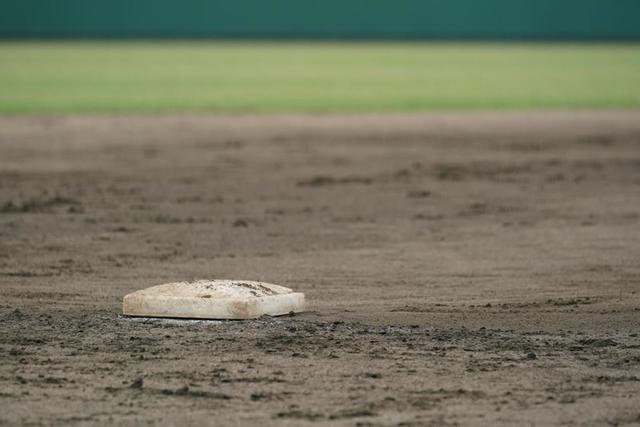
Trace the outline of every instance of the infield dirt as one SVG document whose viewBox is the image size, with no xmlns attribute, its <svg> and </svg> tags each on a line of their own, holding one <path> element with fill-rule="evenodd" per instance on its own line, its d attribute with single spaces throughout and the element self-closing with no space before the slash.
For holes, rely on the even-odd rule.
<svg viewBox="0 0 640 427">
<path fill-rule="evenodd" d="M 632 425 L 640 420 L 640 112 L 574 113 L 507 113 L 344 115 L 212 115 L 0 117 L 0 424 L 48 425 L 52 424 L 285 425 Z M 150 285 L 202 278 L 260 280 L 305 291 L 311 311 L 297 316 L 242 322 L 221 322 L 131 319 L 120 316 L 123 295 Z"/>
</svg>

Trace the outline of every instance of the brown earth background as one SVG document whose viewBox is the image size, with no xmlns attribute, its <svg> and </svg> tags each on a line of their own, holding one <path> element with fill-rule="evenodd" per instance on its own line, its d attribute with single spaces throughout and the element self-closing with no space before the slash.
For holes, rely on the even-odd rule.
<svg viewBox="0 0 640 427">
<path fill-rule="evenodd" d="M 499 113 L 346 115 L 205 115 L 0 117 L 0 425 L 94 424 L 419 426 L 426 425 L 639 425 L 640 414 L 640 112 Z M 310 312 L 292 317 L 231 322 L 130 319 L 119 315 L 124 294 L 160 283 L 201 278 L 226 278 L 274 282 L 306 293 Z"/>
</svg>

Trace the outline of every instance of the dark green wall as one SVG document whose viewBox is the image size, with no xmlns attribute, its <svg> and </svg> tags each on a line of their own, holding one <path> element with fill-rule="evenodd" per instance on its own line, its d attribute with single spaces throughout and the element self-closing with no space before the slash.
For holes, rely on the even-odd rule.
<svg viewBox="0 0 640 427">
<path fill-rule="evenodd" d="M 492 39 L 565 39 L 640 40 L 640 0 L 0 0 L 0 37 L 90 37 L 185 37 L 189 38 L 210 37 L 241 38 L 257 37 L 338 38 L 421 38 L 456 39 L 467 38 Z"/>
</svg>

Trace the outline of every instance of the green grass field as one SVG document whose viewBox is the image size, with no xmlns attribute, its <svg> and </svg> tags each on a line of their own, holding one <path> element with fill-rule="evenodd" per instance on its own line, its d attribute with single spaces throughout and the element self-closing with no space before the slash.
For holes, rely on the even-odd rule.
<svg viewBox="0 0 640 427">
<path fill-rule="evenodd" d="M 640 44 L 518 44 L 430 43 L 174 42 L 1 42 L 0 47 L 0 113 L 137 112 L 202 111 L 250 112 L 299 111 L 391 111 L 493 109 L 627 109 L 640 107 Z"/>
</svg>

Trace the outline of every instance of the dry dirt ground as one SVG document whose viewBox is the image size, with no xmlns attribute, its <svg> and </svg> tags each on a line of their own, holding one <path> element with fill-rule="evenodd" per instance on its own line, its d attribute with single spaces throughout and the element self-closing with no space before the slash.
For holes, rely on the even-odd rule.
<svg viewBox="0 0 640 427">
<path fill-rule="evenodd" d="M 0 425 L 45 425 L 53 424 L 278 425 L 633 425 L 640 419 L 640 112 L 582 113 L 203 116 L 197 115 L 53 117 L 0 117 Z M 158 283 L 197 278 L 253 279 L 281 284 L 306 292 L 311 311 L 298 316 L 242 322 L 221 322 L 131 319 L 120 315 L 122 295 Z"/>
</svg>

